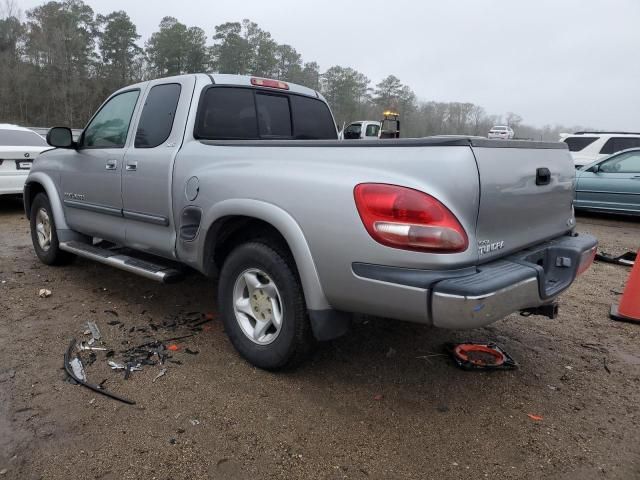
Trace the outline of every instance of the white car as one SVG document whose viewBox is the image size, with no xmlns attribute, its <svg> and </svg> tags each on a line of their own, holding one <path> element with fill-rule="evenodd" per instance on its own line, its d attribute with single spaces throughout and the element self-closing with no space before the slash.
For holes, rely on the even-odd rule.
<svg viewBox="0 0 640 480">
<path fill-rule="evenodd" d="M 33 131 L 22 127 L 8 124 L 0 124 L 0 195 L 22 194 L 25 181 L 29 172 L 34 158 L 36 157 L 43 151 L 51 148 L 42 137 Z"/>
<path fill-rule="evenodd" d="M 577 168 L 590 164 L 615 153 L 632 148 L 640 147 L 640 133 L 618 132 L 582 131 L 571 134 L 561 134 L 560 140 L 567 144 L 574 160 L 575 166 Z"/>
<path fill-rule="evenodd" d="M 340 134 L 340 139 L 346 140 L 361 139 L 376 140 L 378 139 L 381 126 L 381 122 L 377 121 L 357 121 L 349 124 Z"/>
<path fill-rule="evenodd" d="M 514 138 L 514 131 L 508 126 L 493 126 L 490 130 L 488 134 L 488 139 L 496 139 L 509 140 Z"/>
</svg>

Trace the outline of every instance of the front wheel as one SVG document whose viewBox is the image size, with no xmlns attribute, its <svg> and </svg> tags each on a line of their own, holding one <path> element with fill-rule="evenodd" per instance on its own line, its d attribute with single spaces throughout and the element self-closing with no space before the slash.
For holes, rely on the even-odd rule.
<svg viewBox="0 0 640 480">
<path fill-rule="evenodd" d="M 61 265 L 69 263 L 74 259 L 74 254 L 60 250 L 59 245 L 54 218 L 48 197 L 43 193 L 39 193 L 34 199 L 31 206 L 30 217 L 30 226 L 32 242 L 35 252 L 39 259 L 44 263 L 48 265 Z"/>
<path fill-rule="evenodd" d="M 311 351 L 314 343 L 302 290 L 296 271 L 287 255 L 262 242 L 250 242 L 237 247 L 225 260 L 219 280 L 219 307 L 226 331 L 233 345 L 246 360 L 260 368 L 271 370 L 295 366 L 305 359 Z"/>
</svg>

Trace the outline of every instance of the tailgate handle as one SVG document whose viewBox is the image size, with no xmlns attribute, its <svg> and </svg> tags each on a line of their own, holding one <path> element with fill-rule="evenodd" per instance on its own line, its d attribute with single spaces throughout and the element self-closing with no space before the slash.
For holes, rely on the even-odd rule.
<svg viewBox="0 0 640 480">
<path fill-rule="evenodd" d="M 551 173 L 549 169 L 547 168 L 538 168 L 536 172 L 536 185 L 540 186 L 543 185 L 547 185 L 550 183 L 551 179 Z"/>
</svg>

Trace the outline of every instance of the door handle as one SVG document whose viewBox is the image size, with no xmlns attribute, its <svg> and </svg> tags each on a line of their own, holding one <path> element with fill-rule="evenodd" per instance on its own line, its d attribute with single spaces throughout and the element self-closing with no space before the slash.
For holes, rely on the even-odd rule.
<svg viewBox="0 0 640 480">
<path fill-rule="evenodd" d="M 117 168 L 117 160 L 108 160 L 105 166 L 106 170 L 116 170 Z"/>
<path fill-rule="evenodd" d="M 130 162 L 132 163 L 127 163 L 126 167 L 126 171 L 136 171 L 137 169 L 137 162 Z"/>
</svg>

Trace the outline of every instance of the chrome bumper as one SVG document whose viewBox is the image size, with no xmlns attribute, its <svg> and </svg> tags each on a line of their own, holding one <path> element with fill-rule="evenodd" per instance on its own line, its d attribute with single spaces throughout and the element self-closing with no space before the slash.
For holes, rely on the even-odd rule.
<svg viewBox="0 0 640 480">
<path fill-rule="evenodd" d="M 589 235 L 561 237 L 495 262 L 479 266 L 477 272 L 471 275 L 445 280 L 437 283 L 432 287 L 429 301 L 432 320 L 434 326 L 445 328 L 460 329 L 481 327 L 500 319 L 512 313 L 552 303 L 557 296 L 571 285 L 577 276 L 590 266 L 595 255 L 597 240 Z"/>
</svg>

